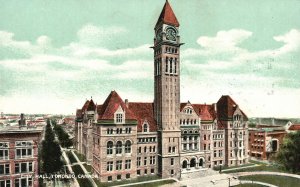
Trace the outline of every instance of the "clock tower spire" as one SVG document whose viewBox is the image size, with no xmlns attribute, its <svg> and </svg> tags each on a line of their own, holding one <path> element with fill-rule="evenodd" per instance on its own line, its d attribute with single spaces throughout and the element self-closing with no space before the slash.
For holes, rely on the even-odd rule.
<svg viewBox="0 0 300 187">
<path fill-rule="evenodd" d="M 181 141 L 180 140 L 181 134 L 179 122 L 180 102 L 180 45 L 181 47 L 179 32 L 179 23 L 168 1 L 166 1 L 162 11 L 155 26 L 154 50 L 154 110 L 155 116 L 158 126 L 159 145 L 158 154 L 158 160 L 159 174 L 163 177 L 173 177 L 180 178 L 180 157 L 179 157 Z"/>
</svg>

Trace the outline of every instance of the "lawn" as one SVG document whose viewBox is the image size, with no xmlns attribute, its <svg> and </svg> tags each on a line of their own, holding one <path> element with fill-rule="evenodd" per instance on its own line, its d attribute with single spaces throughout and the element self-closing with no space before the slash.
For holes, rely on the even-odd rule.
<svg viewBox="0 0 300 187">
<path fill-rule="evenodd" d="M 80 166 L 81 165 L 74 165 L 76 166 L 72 166 L 72 168 L 75 174 L 77 180 L 80 186 L 81 187 L 93 187 L 93 186 L 89 180 L 90 179 L 84 178 L 79 178 L 78 175 L 84 175 L 84 173 Z"/>
<path fill-rule="evenodd" d="M 78 158 L 81 162 L 85 162 L 86 160 L 85 156 L 82 154 L 78 153 L 75 151 L 74 153 L 76 154 Z"/>
<path fill-rule="evenodd" d="M 95 181 L 98 186 L 99 187 L 106 187 L 118 185 L 133 183 L 140 182 L 148 181 L 153 180 L 161 179 L 161 178 L 155 175 L 151 176 L 145 176 L 139 177 L 135 179 L 127 180 L 118 181 L 112 182 L 102 183 L 95 179 L 94 181 Z M 156 186 L 161 185 L 163 184 L 157 183 L 157 184 L 153 186 Z M 147 187 L 152 184 L 148 183 L 147 186 Z M 144 183 L 142 186 L 146 186 Z M 158 181 L 161 182 L 165 182 L 163 181 Z M 169 183 L 164 183 L 164 184 L 168 184 Z M 175 182 L 172 180 L 171 180 L 171 181 Z M 151 186 L 149 186 L 149 187 L 153 187 Z M 168 182 L 170 183 L 172 182 Z"/>
<path fill-rule="evenodd" d="M 241 184 L 234 186 L 235 187 L 266 187 L 266 186 L 258 184 Z"/>
<path fill-rule="evenodd" d="M 230 167 L 226 166 L 222 166 L 222 170 L 229 169 L 233 169 L 243 167 L 255 165 L 256 164 L 250 163 L 246 164 L 237 166 L 232 166 Z M 213 170 L 218 171 L 219 171 L 220 167 L 218 166 L 217 166 L 213 168 Z"/>
<path fill-rule="evenodd" d="M 300 182 L 300 179 L 295 178 L 291 177 L 282 176 L 274 175 L 253 175 L 249 176 L 243 176 L 239 177 L 239 180 L 250 180 L 263 182 L 275 185 L 281 187 L 295 187 L 299 186 Z"/>
<path fill-rule="evenodd" d="M 90 171 L 91 173 L 92 167 L 91 165 L 83 164 L 83 165 L 89 173 Z"/>
<path fill-rule="evenodd" d="M 71 152 L 72 151 L 70 151 L 66 152 L 66 153 L 71 163 L 72 165 L 72 163 L 76 163 L 77 162 L 75 158 Z"/>
<path fill-rule="evenodd" d="M 171 179 L 169 180 L 160 181 L 156 182 L 143 184 L 131 185 L 128 186 L 130 187 L 155 187 L 160 186 L 166 184 L 170 184 L 175 182 L 177 182 Z"/>
<path fill-rule="evenodd" d="M 255 167 L 245 168 L 240 168 L 240 169 L 238 168 L 234 170 L 224 171 L 222 172 L 225 173 L 229 173 L 244 172 L 259 171 L 263 171 L 278 172 L 282 172 L 289 173 L 289 172 L 278 166 L 274 165 L 268 165 L 260 163 L 260 165 Z"/>
</svg>

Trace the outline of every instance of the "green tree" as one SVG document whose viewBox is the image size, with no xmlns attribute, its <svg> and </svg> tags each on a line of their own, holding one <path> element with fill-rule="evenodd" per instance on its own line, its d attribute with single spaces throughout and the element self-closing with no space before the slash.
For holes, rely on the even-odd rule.
<svg viewBox="0 0 300 187">
<path fill-rule="evenodd" d="M 294 173 L 300 173 L 300 131 L 295 132 L 297 133 L 290 133 L 285 137 L 278 153 L 276 159 L 285 169 Z"/>
<path fill-rule="evenodd" d="M 63 163 L 61 159 L 61 155 L 62 155 L 59 145 L 55 140 L 54 142 L 54 134 L 51 127 L 50 122 L 48 119 L 45 133 L 45 138 L 42 143 L 42 153 L 43 171 L 48 174 L 54 173 L 60 171 L 63 165 Z"/>
</svg>

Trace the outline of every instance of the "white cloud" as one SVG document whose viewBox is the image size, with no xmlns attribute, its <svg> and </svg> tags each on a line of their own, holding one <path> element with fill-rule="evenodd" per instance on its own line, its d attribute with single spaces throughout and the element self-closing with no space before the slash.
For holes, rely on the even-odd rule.
<svg viewBox="0 0 300 187">
<path fill-rule="evenodd" d="M 213 37 L 203 36 L 198 38 L 197 43 L 201 46 L 208 49 L 212 50 L 223 51 L 236 50 L 238 49 L 237 46 L 239 44 L 250 37 L 252 34 L 252 32 L 240 29 L 231 29 L 233 30 L 225 31 L 220 31 L 215 35 L 217 36 Z"/>
<path fill-rule="evenodd" d="M 250 116 L 260 114 L 264 116 L 280 115 L 297 116 L 295 111 L 300 104 L 297 99 L 298 90 L 285 88 L 273 88 L 272 84 L 285 80 L 280 75 L 270 76 L 270 71 L 266 68 L 269 62 L 277 69 L 284 68 L 293 70 L 290 63 L 285 63 L 283 56 L 299 50 L 300 42 L 300 30 L 293 29 L 285 34 L 274 37 L 274 41 L 281 42 L 282 46 L 278 48 L 251 52 L 239 46 L 244 41 L 252 37 L 252 32 L 240 29 L 233 29 L 228 31 L 219 31 L 214 37 L 208 36 L 202 36 L 197 39 L 200 48 L 190 48 L 182 51 L 182 72 L 181 91 L 182 101 L 190 100 L 199 103 L 208 103 L 217 102 L 221 94 L 230 94 Z M 51 38 L 47 36 L 40 36 L 34 42 L 24 41 L 18 41 L 14 39 L 14 34 L 4 31 L 0 31 L 0 47 L 7 47 L 30 55 L 25 58 L 0 60 L 0 65 L 16 72 L 33 72 L 31 77 L 13 77 L 18 80 L 27 80 L 31 83 L 42 81 L 35 78 L 35 72 L 44 72 L 44 79 L 54 79 L 58 85 L 60 80 L 75 81 L 83 85 L 92 79 L 98 82 L 110 80 L 115 81 L 126 81 L 130 80 L 141 81 L 153 78 L 153 65 L 151 44 L 146 44 L 134 47 L 113 50 L 108 48 L 105 42 L 119 35 L 126 33 L 125 29 L 117 27 L 104 28 L 89 24 L 78 31 L 78 41 L 56 49 L 52 44 Z M 153 94 L 149 93 L 143 93 L 135 84 L 130 87 L 117 88 L 124 97 L 137 101 L 152 100 Z M 28 103 L 24 101 L 27 96 L 2 98 L 1 103 L 11 111 L 15 111 L 6 100 L 16 99 L 16 106 L 20 106 L 20 113 L 27 108 L 22 104 L 36 103 L 35 98 L 29 98 Z M 70 106 L 76 99 L 56 102 L 52 95 L 47 103 L 45 98 L 40 98 L 43 105 L 47 105 L 48 109 L 53 111 L 58 103 L 68 106 L 72 111 L 83 103 Z M 285 111 L 281 113 L 279 108 L 271 107 L 273 103 L 282 108 L 287 101 L 292 111 Z M 65 89 L 58 86 L 56 92 L 59 96 L 60 89 Z M 283 101 L 284 93 L 288 98 Z M 120 60 L 116 63 L 115 59 Z M 105 93 L 102 97 L 106 97 Z"/>
<path fill-rule="evenodd" d="M 81 43 L 90 46 L 95 46 L 103 44 L 103 42 L 109 40 L 113 39 L 116 35 L 124 34 L 126 33 L 126 29 L 122 27 L 115 27 L 117 26 L 109 27 L 104 27 L 96 26 L 92 24 L 88 24 L 84 26 L 77 32 L 78 40 L 79 38 L 79 43 Z"/>
</svg>

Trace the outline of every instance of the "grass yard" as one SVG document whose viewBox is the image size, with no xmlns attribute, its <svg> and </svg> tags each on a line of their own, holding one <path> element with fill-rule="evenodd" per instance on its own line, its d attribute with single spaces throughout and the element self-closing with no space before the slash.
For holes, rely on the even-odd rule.
<svg viewBox="0 0 300 187">
<path fill-rule="evenodd" d="M 249 176 L 243 176 L 238 178 L 241 180 L 250 180 L 263 182 L 275 185 L 281 187 L 295 187 L 299 186 L 300 182 L 300 179 L 295 178 L 291 177 L 282 176 L 272 175 L 253 175 Z"/>
<path fill-rule="evenodd" d="M 66 153 L 71 163 L 72 164 L 77 162 L 75 158 L 71 152 L 72 151 L 70 151 L 66 152 Z"/>
<path fill-rule="evenodd" d="M 279 172 L 283 172 L 288 173 L 288 172 L 278 166 L 262 164 L 259 166 L 247 168 L 242 168 L 238 169 L 238 168 L 234 170 L 224 171 L 221 173 L 230 173 L 243 172 L 260 171 L 264 171 Z"/>
<path fill-rule="evenodd" d="M 241 184 L 234 186 L 235 187 L 266 187 L 266 186 L 258 184 Z"/>
<path fill-rule="evenodd" d="M 82 154 L 78 153 L 75 151 L 73 152 L 76 154 L 78 158 L 81 162 L 85 162 L 86 161 L 86 157 Z"/>
<path fill-rule="evenodd" d="M 90 179 L 84 178 L 78 178 L 78 175 L 84 175 L 84 173 L 80 166 L 81 165 L 74 165 L 76 166 L 72 166 L 72 168 L 74 172 L 78 182 L 80 186 L 81 187 L 93 187 L 93 186 L 89 180 Z"/>
<path fill-rule="evenodd" d="M 141 182 L 153 180 L 161 179 L 161 178 L 155 175 L 151 176 L 145 176 L 139 177 L 135 179 L 127 180 L 124 179 L 124 180 L 112 182 L 102 183 L 100 182 L 96 179 L 94 179 L 94 180 L 98 186 L 99 187 L 106 187 L 118 185 L 134 183 L 139 182 Z M 163 184 L 158 183 L 153 186 L 155 186 L 161 185 Z M 143 186 L 147 185 L 145 184 L 141 185 Z M 161 182 L 165 182 L 163 181 L 158 181 Z M 174 182 L 176 181 L 171 180 Z M 164 183 L 167 184 L 169 183 Z M 152 186 L 148 186 L 151 187 L 152 187 Z"/>
<path fill-rule="evenodd" d="M 157 182 L 149 183 L 145 184 L 133 185 L 128 186 L 130 187 L 155 187 L 160 186 L 166 184 L 171 184 L 175 182 L 177 181 L 175 181 L 170 179 L 170 180 L 159 181 Z"/>
<path fill-rule="evenodd" d="M 92 166 L 91 165 L 83 164 L 83 165 L 89 173 L 90 172 L 92 171 Z"/>
</svg>

